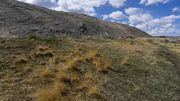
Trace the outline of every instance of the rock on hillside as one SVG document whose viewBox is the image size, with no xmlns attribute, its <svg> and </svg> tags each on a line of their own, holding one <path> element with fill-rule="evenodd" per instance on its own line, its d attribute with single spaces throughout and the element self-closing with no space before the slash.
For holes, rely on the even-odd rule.
<svg viewBox="0 0 180 101">
<path fill-rule="evenodd" d="M 75 37 L 89 36 L 100 37 L 108 37 L 113 38 L 130 37 L 128 36 L 135 37 L 148 37 L 150 36 L 146 33 L 136 28 L 123 24 L 113 23 L 104 21 L 85 15 L 70 13 L 69 13 L 54 11 L 41 7 L 36 6 L 24 3 L 13 0 L 0 0 L 0 37 L 24 37 L 29 35 L 27 34 L 32 34 L 32 33 L 39 36 L 54 36 L 69 35 Z"/>
</svg>

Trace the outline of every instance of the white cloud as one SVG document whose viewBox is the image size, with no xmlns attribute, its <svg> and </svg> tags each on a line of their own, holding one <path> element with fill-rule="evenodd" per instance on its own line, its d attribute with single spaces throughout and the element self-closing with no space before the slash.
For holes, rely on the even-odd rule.
<svg viewBox="0 0 180 101">
<path fill-rule="evenodd" d="M 141 4 L 147 5 L 146 6 L 155 4 L 160 3 L 164 4 L 169 2 L 170 1 L 172 0 L 141 0 L 140 3 Z"/>
<path fill-rule="evenodd" d="M 134 24 L 133 25 L 141 23 L 147 21 L 154 19 L 153 18 L 150 14 L 143 11 L 143 9 L 138 8 L 134 8 L 130 7 L 130 8 L 125 9 L 125 13 L 129 15 L 128 21 L 129 19 L 130 24 Z"/>
<path fill-rule="evenodd" d="M 125 13 L 129 15 L 133 14 L 137 14 L 143 12 L 143 10 L 142 9 L 130 7 L 130 8 L 125 9 Z"/>
<path fill-rule="evenodd" d="M 119 7 L 124 6 L 124 3 L 128 0 L 108 0 L 110 4 L 114 7 Z"/>
<path fill-rule="evenodd" d="M 108 19 L 113 20 L 121 20 L 127 18 L 127 16 L 121 11 L 117 11 L 113 12 L 108 15 L 103 15 L 103 19 L 106 20 Z"/>
<path fill-rule="evenodd" d="M 172 12 L 176 12 L 180 13 L 180 8 L 178 7 L 174 7 L 172 10 Z"/>
<path fill-rule="evenodd" d="M 96 14 L 96 12 L 94 8 L 95 7 L 100 7 L 100 6 L 105 4 L 106 2 L 103 0 L 95 1 L 97 0 L 90 0 L 92 1 L 86 0 L 62 0 L 57 2 L 58 6 L 59 7 L 52 8 L 59 11 L 62 11 L 73 12 L 87 14 L 93 16 L 97 15 Z"/>
<path fill-rule="evenodd" d="M 165 35 L 169 36 L 178 35 L 180 36 L 180 28 L 179 30 L 180 25 L 176 24 L 176 21 L 180 19 L 180 15 L 171 15 L 159 18 L 154 18 L 153 16 L 142 9 L 140 8 L 134 8 L 130 7 L 130 8 L 125 9 L 125 13 L 129 15 L 128 18 L 128 24 L 138 28 L 142 30 L 147 32 L 152 35 Z"/>
<path fill-rule="evenodd" d="M 124 3 L 128 0 L 17 0 L 20 1 L 25 2 L 38 5 L 52 9 L 60 11 L 74 12 L 79 13 L 87 14 L 93 16 L 97 15 L 96 14 L 95 7 L 99 7 L 108 3 L 112 5 L 114 7 L 119 7 L 124 6 Z"/>
<path fill-rule="evenodd" d="M 174 22 L 179 19 L 180 19 L 180 16 L 172 15 L 168 16 L 166 16 L 161 18 L 157 18 L 147 21 L 144 22 L 139 24 L 135 25 L 136 27 L 141 29 L 153 35 L 165 35 L 169 36 L 174 35 L 179 35 L 180 37 L 180 31 L 177 27 L 179 26 Z"/>
<path fill-rule="evenodd" d="M 131 24 L 137 24 L 147 21 L 154 19 L 153 18 L 150 14 L 146 13 L 144 14 L 139 14 L 131 15 L 129 16 L 129 20 Z"/>
<path fill-rule="evenodd" d="M 49 8 L 57 6 L 57 4 L 56 0 L 17 0 L 19 1 L 28 3 L 33 4 L 34 4 L 45 7 Z"/>
</svg>

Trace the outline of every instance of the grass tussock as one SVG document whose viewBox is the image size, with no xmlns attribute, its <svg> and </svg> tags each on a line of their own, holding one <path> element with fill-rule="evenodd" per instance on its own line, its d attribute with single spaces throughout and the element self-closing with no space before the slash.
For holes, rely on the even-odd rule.
<svg viewBox="0 0 180 101">
<path fill-rule="evenodd" d="M 126 58 L 122 59 L 121 64 L 124 65 L 130 65 L 129 62 L 129 57 L 124 57 Z"/>
<path fill-rule="evenodd" d="M 89 88 L 88 95 L 93 97 L 100 98 L 101 97 L 101 93 L 100 93 L 98 88 L 95 86 L 93 86 Z"/>
<path fill-rule="evenodd" d="M 71 58 L 66 58 L 65 62 L 56 70 L 59 71 L 52 76 L 52 72 L 48 69 L 46 69 L 40 74 L 47 78 L 50 77 L 52 78 L 53 77 L 55 81 L 58 81 L 58 83 L 63 84 L 65 90 L 60 89 L 59 92 L 57 91 L 58 89 L 59 88 L 55 86 L 58 85 L 57 82 L 52 86 L 49 87 L 53 90 L 51 90 L 49 92 L 48 101 L 54 100 L 54 101 L 64 98 L 62 99 L 66 98 L 68 99 L 71 94 L 72 93 L 76 93 L 74 92 L 75 90 L 77 94 L 76 94 L 70 97 L 76 99 L 76 98 L 81 99 L 83 99 L 83 93 L 85 93 L 91 97 L 95 98 L 99 98 L 100 96 L 99 90 L 97 88 L 97 79 L 93 74 L 88 68 L 81 67 L 84 63 L 88 63 L 92 65 L 91 69 L 93 69 L 97 70 L 97 72 L 107 71 L 107 69 L 111 66 L 110 62 L 103 58 L 98 55 L 98 51 L 90 50 L 86 51 L 88 52 L 83 55 L 82 53 L 84 52 L 79 52 L 81 50 L 75 51 L 77 50 L 76 48 Z M 46 96 L 47 94 L 46 95 L 47 90 L 42 89 L 42 91 L 40 94 L 40 99 Z M 67 96 L 64 96 L 60 93 L 65 92 L 65 93 L 63 94 Z M 58 99 L 54 98 L 54 96 L 58 96 L 57 98 Z M 86 70 L 83 72 L 79 72 L 82 70 Z M 80 69 L 80 70 L 77 70 L 77 68 Z M 60 94 L 58 95 L 57 94 L 57 93 Z M 43 100 L 44 99 L 40 100 L 43 101 Z M 39 91 L 38 94 L 39 95 Z"/>
<path fill-rule="evenodd" d="M 17 59 L 16 57 L 15 64 L 25 64 L 29 61 L 28 60 L 25 56 L 19 56 Z"/>
<path fill-rule="evenodd" d="M 71 83 L 75 81 L 78 81 L 79 79 L 79 78 L 78 74 L 73 72 L 73 71 L 64 70 L 60 70 L 59 73 L 58 75 L 57 73 L 57 79 L 61 81 L 62 82 L 67 83 Z"/>
<path fill-rule="evenodd" d="M 91 64 L 94 64 L 96 69 L 101 72 L 104 72 L 109 71 L 107 70 L 111 68 L 111 61 L 102 57 L 103 56 L 98 55 L 98 50 L 91 50 L 85 55 L 86 57 L 85 58 L 90 61 L 93 63 Z"/>
<path fill-rule="evenodd" d="M 90 50 L 85 56 L 85 58 L 90 59 L 95 59 L 98 55 L 98 50 Z"/>
<path fill-rule="evenodd" d="M 65 100 L 64 97 L 66 92 L 65 91 L 65 85 L 59 82 L 55 82 L 53 87 L 47 88 L 42 90 L 42 89 L 36 93 L 37 98 L 38 96 L 38 101 L 64 101 Z"/>
<path fill-rule="evenodd" d="M 43 68 L 40 73 L 40 76 L 46 78 L 53 78 L 55 76 L 53 71 L 48 68 Z"/>
<path fill-rule="evenodd" d="M 65 63 L 66 70 L 67 69 L 71 69 L 72 70 L 76 68 L 76 64 L 79 62 L 82 62 L 83 60 L 83 58 L 81 57 L 75 57 L 71 59 Z"/>
<path fill-rule="evenodd" d="M 46 46 L 38 46 L 33 53 L 34 57 L 38 58 L 39 57 L 53 57 L 55 55 L 55 51 Z"/>
<path fill-rule="evenodd" d="M 108 70 L 109 69 L 110 69 L 112 65 L 111 66 L 111 61 L 107 60 L 103 58 L 97 58 L 93 59 L 93 62 L 92 62 L 95 66 L 98 71 L 103 72 L 107 72 Z"/>
</svg>

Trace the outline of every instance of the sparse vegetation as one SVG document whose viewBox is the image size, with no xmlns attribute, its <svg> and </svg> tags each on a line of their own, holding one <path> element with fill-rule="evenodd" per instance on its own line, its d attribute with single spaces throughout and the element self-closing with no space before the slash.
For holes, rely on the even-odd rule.
<svg viewBox="0 0 180 101">
<path fill-rule="evenodd" d="M 54 101 L 70 101 L 74 100 L 79 101 L 103 101 L 107 100 L 118 101 L 122 100 L 127 101 L 132 100 L 136 101 L 149 100 L 149 101 L 156 100 L 178 101 L 180 99 L 177 91 L 180 89 L 179 84 L 180 79 L 179 76 L 179 64 L 180 44 L 170 41 L 167 43 L 158 39 L 145 39 L 141 38 L 137 39 L 123 39 L 117 40 L 105 39 L 101 40 L 93 39 L 75 39 L 66 37 L 54 40 L 55 41 L 45 41 L 41 39 L 32 40 L 30 39 L 13 39 L 3 40 L 3 42 L 0 46 L 0 67 L 0 99 L 7 100 L 25 100 Z M 32 45 L 26 45 L 30 43 Z"/>
</svg>

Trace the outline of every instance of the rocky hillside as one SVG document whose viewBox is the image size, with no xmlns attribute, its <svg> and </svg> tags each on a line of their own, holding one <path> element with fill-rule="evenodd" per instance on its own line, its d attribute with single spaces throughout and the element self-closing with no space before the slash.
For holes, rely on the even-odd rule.
<svg viewBox="0 0 180 101">
<path fill-rule="evenodd" d="M 13 0 L 0 0 L 0 37 L 22 37 L 27 36 L 30 34 L 34 34 L 40 36 L 57 36 L 68 35 L 76 37 L 88 36 L 101 37 L 118 38 L 131 36 L 132 37 L 148 37 L 150 36 L 146 33 L 136 28 L 128 26 L 129 25 L 120 24 L 108 22 L 103 21 L 86 15 L 82 15 L 78 14 L 61 12 L 53 11 L 45 8 L 23 3 Z"/>
</svg>

